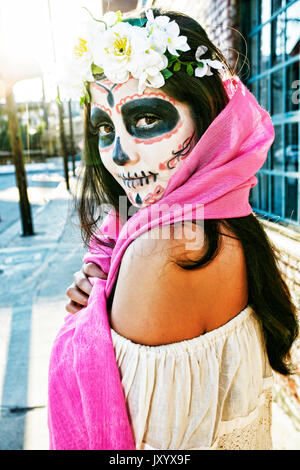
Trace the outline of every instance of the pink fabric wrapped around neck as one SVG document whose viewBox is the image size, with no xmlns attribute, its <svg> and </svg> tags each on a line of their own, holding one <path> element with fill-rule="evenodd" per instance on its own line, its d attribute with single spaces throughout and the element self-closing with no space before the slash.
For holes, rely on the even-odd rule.
<svg viewBox="0 0 300 470">
<path fill-rule="evenodd" d="M 274 129 L 269 113 L 263 109 L 239 78 L 223 82 L 230 101 L 211 124 L 191 152 L 171 178 L 162 199 L 149 206 L 139 210 L 127 221 L 122 220 L 112 209 L 101 226 L 102 239 L 113 241 L 113 247 L 101 247 L 94 239 L 83 261 L 96 263 L 108 275 L 107 280 L 92 278 L 93 286 L 87 306 L 74 315 L 68 315 L 53 344 L 49 367 L 48 400 L 48 421 L 51 449 L 73 449 L 82 450 L 105 449 L 130 450 L 135 449 L 134 435 L 132 430 L 113 347 L 107 309 L 107 300 L 117 279 L 118 271 L 125 250 L 134 239 L 155 226 L 194 218 L 203 219 L 241 217 L 249 215 L 252 211 L 249 201 L 249 191 L 257 182 L 255 174 L 265 162 L 268 151 L 274 140 Z"/>
</svg>

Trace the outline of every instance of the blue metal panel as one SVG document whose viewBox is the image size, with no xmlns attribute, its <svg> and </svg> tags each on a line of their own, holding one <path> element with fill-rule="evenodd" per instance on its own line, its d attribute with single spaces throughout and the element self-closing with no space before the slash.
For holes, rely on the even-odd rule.
<svg viewBox="0 0 300 470">
<path fill-rule="evenodd" d="M 290 102 L 287 110 L 287 99 L 291 99 L 292 94 L 291 85 L 299 78 L 298 89 L 300 84 L 300 75 L 294 80 L 296 68 L 300 61 L 300 54 L 289 57 L 287 49 L 287 31 L 292 31 L 292 39 L 294 40 L 294 29 L 288 30 L 288 20 L 292 17 L 286 13 L 292 5 L 299 4 L 300 12 L 300 0 L 283 0 L 281 7 L 271 12 L 265 9 L 263 22 L 261 22 L 262 9 L 264 0 L 255 1 L 249 0 L 243 3 L 246 9 L 255 7 L 256 11 L 246 15 L 244 9 L 244 34 L 248 40 L 257 35 L 256 50 L 249 53 L 249 57 L 256 58 L 257 62 L 256 73 L 247 80 L 246 84 L 254 93 L 254 89 L 251 85 L 257 83 L 256 90 L 256 99 L 269 111 L 274 125 L 282 127 L 282 149 L 278 148 L 281 142 L 277 140 L 277 151 L 281 156 L 277 158 L 276 169 L 272 168 L 271 161 L 271 151 L 269 151 L 267 162 L 257 174 L 258 182 L 256 189 L 257 193 L 256 204 L 252 204 L 254 211 L 272 218 L 294 225 L 300 225 L 300 149 L 299 145 L 300 139 L 300 126 L 298 126 L 298 140 L 296 150 L 298 145 L 298 167 L 298 171 L 286 171 L 290 167 L 286 163 L 288 157 L 286 148 L 287 136 L 289 136 L 289 142 L 294 145 L 295 140 L 289 126 L 289 131 L 287 135 L 287 125 L 294 123 L 300 123 L 300 109 Z M 276 37 L 277 31 L 278 27 L 282 38 L 284 32 L 284 51 Z M 280 100 L 276 104 L 276 109 L 281 114 L 274 114 L 274 97 L 283 99 L 282 106 Z M 250 30 L 250 17 L 256 17 L 255 26 Z M 264 68 L 261 67 L 262 63 L 261 50 L 264 46 Z M 272 80 L 273 74 L 282 70 L 282 78 L 278 73 L 274 82 Z M 264 40 L 270 41 L 270 48 L 268 43 L 264 45 L 261 42 L 262 33 Z M 277 93 L 272 87 L 273 82 L 277 88 Z M 268 54 L 270 49 L 270 57 L 266 58 L 266 49 Z M 282 86 L 282 91 L 278 90 L 278 83 Z M 251 50 L 252 41 L 248 41 Z M 276 63 L 272 64 L 273 56 Z M 276 25 L 273 21 L 278 18 Z M 274 213 L 274 206 L 278 214 Z M 287 86 L 290 90 L 287 95 Z M 279 51 L 274 48 L 279 46 Z M 280 186 L 274 186 L 280 182 Z M 266 25 L 271 26 L 266 29 Z M 298 190 L 298 200 L 296 194 Z"/>
</svg>

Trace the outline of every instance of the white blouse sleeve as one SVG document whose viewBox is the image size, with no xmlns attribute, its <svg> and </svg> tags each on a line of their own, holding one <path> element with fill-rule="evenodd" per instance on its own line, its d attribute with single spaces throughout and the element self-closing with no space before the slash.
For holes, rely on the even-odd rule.
<svg viewBox="0 0 300 470">
<path fill-rule="evenodd" d="M 270 430 L 271 424 L 271 395 L 273 376 L 266 353 L 261 328 L 252 308 L 248 305 L 244 310 L 222 327 L 192 339 L 160 346 L 148 346 L 134 343 L 111 329 L 112 337 L 126 401 L 137 449 L 153 449 L 157 450 L 180 449 L 272 449 Z"/>
</svg>

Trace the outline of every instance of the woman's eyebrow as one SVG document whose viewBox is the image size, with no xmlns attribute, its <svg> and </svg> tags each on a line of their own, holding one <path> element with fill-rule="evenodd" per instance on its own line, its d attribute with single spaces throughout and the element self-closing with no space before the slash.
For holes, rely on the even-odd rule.
<svg viewBox="0 0 300 470">
<path fill-rule="evenodd" d="M 151 92 L 145 92 L 141 95 L 140 95 L 136 93 L 132 95 L 129 95 L 121 99 L 117 105 L 116 106 L 116 110 L 120 115 L 121 109 L 121 107 L 129 101 L 133 101 L 133 100 L 137 101 L 141 99 L 148 99 L 144 97 L 148 97 L 151 98 L 155 97 L 169 102 L 175 106 L 176 105 L 176 101 L 172 98 L 167 95 L 159 93 Z"/>
</svg>

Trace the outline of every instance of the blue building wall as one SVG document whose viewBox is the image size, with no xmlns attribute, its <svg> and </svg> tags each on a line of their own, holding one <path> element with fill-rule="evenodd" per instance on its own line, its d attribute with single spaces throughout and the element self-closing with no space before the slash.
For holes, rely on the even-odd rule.
<svg viewBox="0 0 300 470">
<path fill-rule="evenodd" d="M 300 226 L 300 186 L 299 179 L 300 175 L 299 158 L 300 116 L 300 83 L 299 66 L 300 52 L 299 48 L 300 16 L 300 0 L 249 0 L 242 2 L 241 14 L 244 32 L 247 42 L 250 65 L 250 73 L 246 84 L 264 108 L 269 111 L 275 128 L 275 140 L 269 152 L 268 159 L 257 175 L 259 181 L 256 187 L 252 188 L 250 202 L 256 212 L 269 216 L 271 220 L 280 221 L 296 226 Z"/>
</svg>

